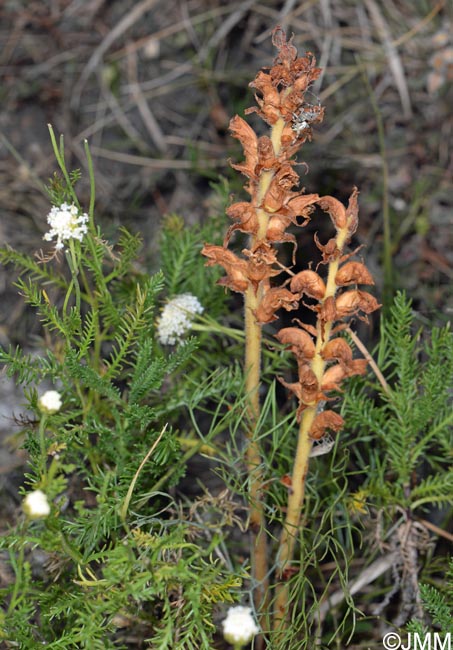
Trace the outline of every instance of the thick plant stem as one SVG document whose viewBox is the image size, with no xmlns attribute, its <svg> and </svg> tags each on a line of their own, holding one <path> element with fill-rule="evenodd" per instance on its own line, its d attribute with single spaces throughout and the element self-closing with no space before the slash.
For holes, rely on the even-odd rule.
<svg viewBox="0 0 453 650">
<path fill-rule="evenodd" d="M 255 605 L 258 611 L 264 609 L 268 588 L 268 558 L 264 511 L 261 499 L 261 489 L 263 481 L 261 465 L 262 461 L 258 443 L 255 436 L 260 410 L 259 398 L 261 343 L 261 326 L 257 322 L 254 314 L 259 298 L 250 286 L 245 296 L 245 321 L 246 343 L 245 356 L 246 390 L 248 397 L 247 420 L 247 433 L 248 441 L 246 458 L 249 477 L 250 514 L 250 523 L 253 539 L 252 568 L 254 580 L 256 584 L 254 595 Z"/>
<path fill-rule="evenodd" d="M 291 492 L 288 499 L 286 519 L 281 536 L 277 565 L 279 571 L 283 573 L 279 578 L 285 580 L 278 585 L 274 609 L 274 626 L 276 630 L 284 629 L 289 602 L 289 586 L 284 576 L 284 570 L 294 556 L 294 550 L 301 514 L 305 491 L 305 483 L 309 465 L 309 459 L 312 446 L 312 441 L 308 434 L 316 412 L 315 407 L 310 407 L 304 411 L 300 427 L 296 454 L 293 471 Z"/>
</svg>

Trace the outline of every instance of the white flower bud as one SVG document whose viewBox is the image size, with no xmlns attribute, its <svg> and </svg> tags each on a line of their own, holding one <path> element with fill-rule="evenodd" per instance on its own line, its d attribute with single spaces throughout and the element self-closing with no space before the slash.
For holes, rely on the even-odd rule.
<svg viewBox="0 0 453 650">
<path fill-rule="evenodd" d="M 53 414 L 59 411 L 62 405 L 62 402 L 60 393 L 54 390 L 49 390 L 44 393 L 38 400 L 38 407 L 41 412 L 48 415 Z"/>
<path fill-rule="evenodd" d="M 160 342 L 165 345 L 175 345 L 191 327 L 194 318 L 196 314 L 201 314 L 204 309 L 197 297 L 189 293 L 185 293 L 176 296 L 170 300 L 164 308 L 157 324 L 157 335 Z"/>
<path fill-rule="evenodd" d="M 23 501 L 22 508 L 26 515 L 31 519 L 46 518 L 50 513 L 50 507 L 46 495 L 42 491 L 38 489 L 27 494 Z"/>
<path fill-rule="evenodd" d="M 223 622 L 223 634 L 226 641 L 236 647 L 242 647 L 248 644 L 259 631 L 259 629 L 253 617 L 251 607 L 236 606 L 229 609 L 227 616 Z"/>
</svg>

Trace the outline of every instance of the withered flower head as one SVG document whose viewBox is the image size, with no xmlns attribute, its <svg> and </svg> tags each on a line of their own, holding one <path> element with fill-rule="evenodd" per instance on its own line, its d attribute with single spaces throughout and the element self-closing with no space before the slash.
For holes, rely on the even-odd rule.
<svg viewBox="0 0 453 650">
<path fill-rule="evenodd" d="M 304 102 L 305 93 L 321 73 L 321 69 L 315 67 L 316 62 L 313 55 L 309 52 L 303 57 L 298 57 L 296 48 L 292 43 L 292 37 L 287 42 L 285 31 L 280 28 L 276 28 L 273 33 L 273 44 L 277 48 L 278 53 L 269 72 L 261 71 L 250 85 L 259 92 L 255 97 L 259 108 L 253 107 L 246 113 L 256 112 L 271 126 L 275 124 L 280 117 L 284 116 L 286 121 L 291 122 L 293 114 L 300 110 Z M 322 119 L 322 110 L 319 106 L 320 119 Z"/>
<path fill-rule="evenodd" d="M 379 307 L 377 300 L 369 293 L 356 288 L 348 289 L 349 285 L 374 284 L 373 278 L 362 262 L 348 261 L 356 252 L 345 254 L 345 247 L 357 227 L 358 211 L 357 197 L 359 193 L 354 189 L 346 209 L 335 197 L 321 197 L 317 201 L 321 208 L 329 214 L 337 234 L 323 246 L 315 236 L 315 242 L 322 253 L 322 264 L 327 265 L 326 282 L 320 274 L 310 269 L 299 272 L 291 278 L 290 287 L 292 292 L 301 296 L 306 295 L 318 302 L 313 305 L 307 305 L 317 313 L 317 327 L 314 331 L 301 323 L 302 329 L 286 328 L 276 335 L 281 342 L 288 344 L 297 361 L 299 382 L 286 385 L 299 399 L 298 417 L 309 407 L 313 408 L 326 398 L 325 393 L 342 391 L 342 383 L 345 378 L 364 373 L 367 365 L 366 359 L 353 359 L 353 352 L 346 340 L 337 337 L 329 340 L 332 335 L 344 328 L 343 320 L 355 315 L 362 319 Z M 342 425 L 342 419 L 332 411 L 324 411 L 317 415 L 310 432 L 311 438 L 320 439 L 328 429 L 338 431 Z M 314 371 L 317 382 L 316 390 L 307 385 L 307 368 Z M 316 346 L 310 335 L 316 336 Z"/>
</svg>

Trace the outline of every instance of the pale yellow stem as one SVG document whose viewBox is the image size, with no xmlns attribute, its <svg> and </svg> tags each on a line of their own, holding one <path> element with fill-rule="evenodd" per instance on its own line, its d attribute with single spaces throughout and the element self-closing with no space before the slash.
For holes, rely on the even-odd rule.
<svg viewBox="0 0 453 650">
<path fill-rule="evenodd" d="M 254 593 L 255 605 L 258 611 L 264 607 L 268 590 L 268 557 L 264 510 L 262 503 L 261 489 L 263 482 L 262 461 L 259 446 L 255 435 L 260 412 L 259 393 L 262 331 L 261 326 L 256 320 L 254 313 L 258 305 L 260 298 L 250 286 L 245 295 L 245 321 L 246 343 L 245 356 L 246 390 L 248 398 L 247 411 L 248 415 L 247 430 L 248 441 L 246 458 L 249 477 L 250 516 L 250 525 L 253 537 L 252 570 L 256 586 Z"/>
</svg>

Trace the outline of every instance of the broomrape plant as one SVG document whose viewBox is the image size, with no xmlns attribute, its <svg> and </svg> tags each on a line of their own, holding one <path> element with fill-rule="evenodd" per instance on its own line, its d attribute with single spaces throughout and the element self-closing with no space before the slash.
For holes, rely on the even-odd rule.
<svg viewBox="0 0 453 650">
<path fill-rule="evenodd" d="M 206 244 L 202 252 L 208 259 L 207 265 L 221 264 L 227 273 L 218 283 L 244 295 L 245 321 L 245 371 L 248 402 L 248 436 L 247 461 L 250 480 L 251 525 L 254 537 L 253 564 L 256 583 L 255 603 L 258 610 L 265 610 L 269 602 L 269 554 L 266 533 L 261 451 L 255 432 L 260 413 L 259 392 L 263 325 L 277 320 L 277 310 L 293 311 L 306 299 L 312 299 L 309 305 L 316 315 L 316 327 L 297 321 L 297 326 L 283 328 L 275 335 L 297 359 L 298 379 L 293 383 L 282 382 L 298 400 L 297 417 L 299 428 L 297 447 L 291 477 L 287 479 L 288 501 L 276 561 L 276 596 L 274 604 L 274 625 L 277 630 L 283 629 L 289 616 L 287 579 L 291 575 L 294 550 L 300 523 L 309 458 L 314 440 L 321 440 L 329 431 L 340 432 L 344 423 L 340 415 L 326 406 L 333 391 L 339 391 L 344 378 L 365 373 L 367 360 L 354 358 L 351 346 L 337 334 L 345 327 L 344 321 L 354 315 L 364 319 L 380 306 L 375 298 L 359 286 L 375 284 L 364 263 L 350 260 L 355 253 L 345 253 L 358 224 L 358 193 L 355 188 L 346 208 L 335 198 L 296 191 L 299 181 L 293 157 L 311 136 L 312 125 L 323 121 L 323 106 L 309 104 L 306 99 L 312 85 L 321 72 L 310 52 L 302 58 L 280 28 L 273 33 L 273 43 L 279 52 L 270 71 L 260 71 L 251 85 L 258 92 L 255 96 L 258 106 L 247 109 L 245 114 L 256 113 L 270 128 L 270 135 L 259 136 L 239 115 L 230 121 L 231 132 L 242 144 L 246 161 L 231 165 L 247 177 L 246 190 L 251 198 L 228 206 L 227 213 L 234 223 L 229 227 L 222 247 Z M 297 245 L 296 236 L 288 231 L 289 227 L 301 228 L 307 225 L 316 206 L 329 215 L 336 234 L 324 244 L 315 236 L 315 242 L 323 258 L 318 266 L 327 268 L 325 273 L 309 269 L 294 274 L 280 262 L 278 243 L 292 243 L 294 262 Z M 235 231 L 247 233 L 250 241 L 240 257 L 228 249 L 230 239 Z M 290 281 L 276 281 L 284 272 L 291 275 Z"/>
</svg>

